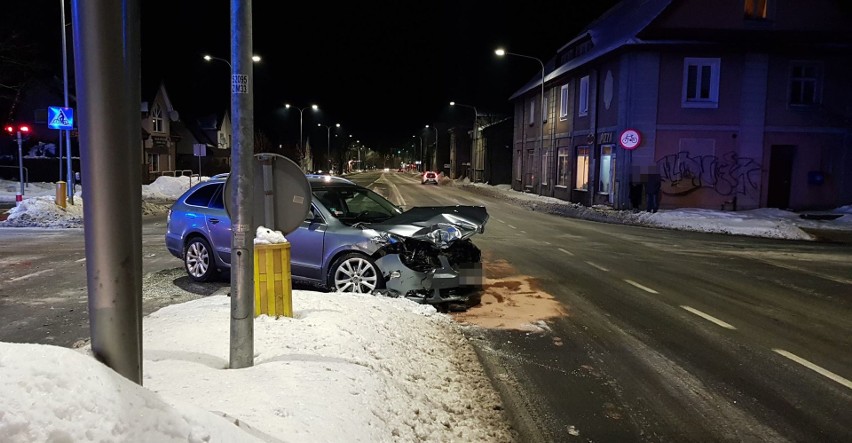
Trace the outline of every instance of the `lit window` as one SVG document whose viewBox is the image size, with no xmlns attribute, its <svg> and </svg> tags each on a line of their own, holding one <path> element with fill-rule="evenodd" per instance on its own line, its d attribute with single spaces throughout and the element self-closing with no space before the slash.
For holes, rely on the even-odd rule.
<svg viewBox="0 0 852 443">
<path fill-rule="evenodd" d="M 601 148 L 600 165 L 599 192 L 603 194 L 609 194 L 612 189 L 612 179 L 615 160 L 613 149 L 613 145 L 603 145 Z"/>
<path fill-rule="evenodd" d="M 582 190 L 588 190 L 588 182 L 589 150 L 589 146 L 577 146 L 576 167 L 576 174 L 575 189 Z"/>
<path fill-rule="evenodd" d="M 763 20 L 767 19 L 768 13 L 768 0 L 745 0 L 744 5 L 744 15 L 746 19 L 754 19 Z"/>
<path fill-rule="evenodd" d="M 580 116 L 584 116 L 588 115 L 589 105 L 589 76 L 585 76 L 580 79 L 579 93 L 578 114 Z"/>
<path fill-rule="evenodd" d="M 718 107 L 720 58 L 685 58 L 684 63 L 682 107 L 705 108 L 714 108 Z"/>
<path fill-rule="evenodd" d="M 543 96 L 542 115 L 542 122 L 545 123 L 547 122 L 548 110 L 548 100 L 547 96 Z"/>
<path fill-rule="evenodd" d="M 550 150 L 543 152 L 542 159 L 541 180 L 541 184 L 547 186 L 549 181 L 549 167 L 552 155 Z"/>
<path fill-rule="evenodd" d="M 161 109 L 159 105 L 155 105 L 151 113 L 152 125 L 152 132 L 164 132 L 163 127 L 163 121 Z"/>
<path fill-rule="evenodd" d="M 820 103 L 819 88 L 819 77 L 820 71 L 818 63 L 808 62 L 797 62 L 791 67 L 790 86 L 790 94 L 789 101 L 790 105 L 799 106 L 808 106 Z"/>
<path fill-rule="evenodd" d="M 569 185 L 570 175 L 570 149 L 566 147 L 558 149 L 557 179 L 557 186 L 566 187 Z"/>
<path fill-rule="evenodd" d="M 569 106 L 568 98 L 569 85 L 566 84 L 561 87 L 560 94 L 560 112 L 559 117 L 561 121 L 567 119 Z"/>
</svg>

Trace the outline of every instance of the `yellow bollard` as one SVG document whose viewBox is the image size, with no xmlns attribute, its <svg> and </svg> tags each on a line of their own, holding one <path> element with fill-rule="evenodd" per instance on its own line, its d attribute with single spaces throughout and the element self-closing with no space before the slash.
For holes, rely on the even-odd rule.
<svg viewBox="0 0 852 443">
<path fill-rule="evenodd" d="M 277 317 L 281 316 L 292 317 L 292 284 L 290 266 L 290 243 L 280 243 L 278 244 L 259 244 L 254 246 L 254 269 L 255 317 L 264 314 Z"/>
<path fill-rule="evenodd" d="M 59 181 L 55 184 L 57 185 L 56 189 L 55 204 L 63 208 L 66 208 L 66 190 L 67 190 L 65 181 Z"/>
</svg>

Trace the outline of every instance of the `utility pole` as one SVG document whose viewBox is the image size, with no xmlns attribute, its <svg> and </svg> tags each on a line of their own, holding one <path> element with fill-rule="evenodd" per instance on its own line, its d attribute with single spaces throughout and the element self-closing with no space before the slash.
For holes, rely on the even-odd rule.
<svg viewBox="0 0 852 443">
<path fill-rule="evenodd" d="M 68 76 L 67 47 L 65 25 L 65 0 L 60 0 L 61 6 L 62 36 L 61 35 L 63 62 L 64 105 L 65 109 L 69 107 Z M 74 201 L 73 197 L 75 188 L 75 179 L 72 167 L 72 158 L 70 138 L 70 130 L 60 131 L 60 144 L 59 148 L 61 149 L 61 144 L 62 132 L 65 132 L 67 155 L 67 182 L 66 186 L 67 194 L 67 200 L 69 204 L 73 205 Z"/>
<path fill-rule="evenodd" d="M 139 0 L 72 0 L 72 10 L 77 100 L 78 104 L 82 175 L 87 186 L 86 203 L 84 207 L 86 266 L 91 347 L 95 358 L 137 384 L 142 384 L 142 322 L 141 171 L 139 163 L 141 151 L 139 106 L 141 102 L 140 80 L 141 70 L 140 16 Z"/>
<path fill-rule="evenodd" d="M 253 366 L 254 275 L 253 250 L 253 182 L 253 153 L 254 149 L 252 44 L 252 0 L 231 0 L 231 50 L 232 84 L 231 107 L 235 125 L 233 136 L 231 173 L 236 179 L 230 196 L 232 208 L 236 208 L 232 217 L 231 289 L 230 354 L 230 369 L 236 369 Z"/>
</svg>

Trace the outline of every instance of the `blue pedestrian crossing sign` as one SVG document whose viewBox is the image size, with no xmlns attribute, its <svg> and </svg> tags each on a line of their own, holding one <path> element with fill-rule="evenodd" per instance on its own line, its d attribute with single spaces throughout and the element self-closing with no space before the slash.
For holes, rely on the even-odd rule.
<svg viewBox="0 0 852 443">
<path fill-rule="evenodd" d="M 73 108 L 57 107 L 48 107 L 48 127 L 52 129 L 65 130 L 70 130 L 74 129 L 73 124 Z"/>
</svg>

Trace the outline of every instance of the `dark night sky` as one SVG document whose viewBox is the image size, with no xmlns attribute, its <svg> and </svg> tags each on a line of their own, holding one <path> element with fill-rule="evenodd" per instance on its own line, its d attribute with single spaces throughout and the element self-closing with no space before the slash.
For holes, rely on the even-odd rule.
<svg viewBox="0 0 852 443">
<path fill-rule="evenodd" d="M 284 102 L 303 107 L 316 102 L 323 112 L 313 115 L 305 110 L 304 132 L 315 146 L 325 146 L 326 130 L 315 125 L 341 123 L 343 129 L 374 149 L 385 150 L 407 142 L 427 124 L 472 119 L 472 109 L 448 107 L 450 100 L 475 106 L 481 111 L 512 114 L 508 97 L 538 73 L 540 68 L 534 60 L 512 57 L 501 59 L 493 55 L 495 47 L 548 60 L 583 27 L 613 4 L 615 0 L 551 2 L 540 0 L 506 2 L 474 1 L 400 2 L 394 1 L 352 2 L 303 2 L 253 1 L 253 51 L 264 59 L 255 68 L 255 125 L 276 143 L 294 143 L 299 134 L 299 111 L 283 111 Z M 202 61 L 203 53 L 229 59 L 230 37 L 229 0 L 142 0 L 142 73 L 145 83 L 163 79 L 172 100 L 182 117 L 224 111 L 229 105 L 229 71 L 225 63 Z M 36 52 L 60 75 L 59 1 L 32 0 L 18 4 L 18 19 L 1 23 L 22 27 L 21 32 L 33 33 L 40 46 Z M 70 0 L 65 13 L 71 21 Z"/>
</svg>

